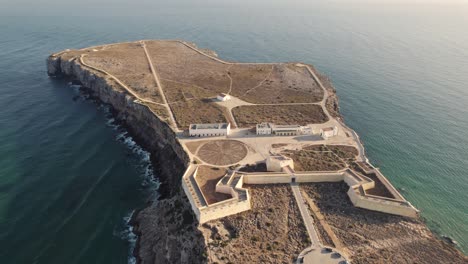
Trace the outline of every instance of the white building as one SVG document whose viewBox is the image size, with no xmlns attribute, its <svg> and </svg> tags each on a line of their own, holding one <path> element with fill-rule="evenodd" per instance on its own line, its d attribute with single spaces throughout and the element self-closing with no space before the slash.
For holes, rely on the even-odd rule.
<svg viewBox="0 0 468 264">
<path fill-rule="evenodd" d="M 272 131 L 275 135 L 282 136 L 290 136 L 299 135 L 301 132 L 301 126 L 297 125 L 273 125 L 272 130 Z"/>
<path fill-rule="evenodd" d="M 257 124 L 256 127 L 256 134 L 259 135 L 271 135 L 272 133 L 272 129 L 270 123 L 262 122 L 264 123 Z"/>
<path fill-rule="evenodd" d="M 224 136 L 229 135 L 230 129 L 230 123 L 217 123 L 215 124 L 191 124 L 189 127 L 189 136 L 194 137 L 199 137 L 218 136 Z"/>
<path fill-rule="evenodd" d="M 332 127 L 322 128 L 320 131 L 320 136 L 325 139 L 327 139 L 331 137 L 336 136 L 338 134 L 338 130 L 337 126 Z"/>
<path fill-rule="evenodd" d="M 272 134 L 280 136 L 292 136 L 304 134 L 312 134 L 312 129 L 310 126 L 290 125 L 276 125 L 272 123 L 268 123 L 264 122 L 256 125 L 256 134 L 259 135 L 270 135 Z"/>
<path fill-rule="evenodd" d="M 270 171 L 274 171 L 278 172 L 283 171 L 284 167 L 288 166 L 292 169 L 294 169 L 294 161 L 290 158 L 283 155 L 272 155 L 267 158 L 266 162 L 267 170 Z"/>
<path fill-rule="evenodd" d="M 217 100 L 219 101 L 223 101 L 221 102 L 227 101 L 231 99 L 231 96 L 228 94 L 222 93 L 217 95 Z"/>
<path fill-rule="evenodd" d="M 301 134 L 307 135 L 311 135 L 313 134 L 313 130 L 311 126 L 301 126 Z"/>
</svg>

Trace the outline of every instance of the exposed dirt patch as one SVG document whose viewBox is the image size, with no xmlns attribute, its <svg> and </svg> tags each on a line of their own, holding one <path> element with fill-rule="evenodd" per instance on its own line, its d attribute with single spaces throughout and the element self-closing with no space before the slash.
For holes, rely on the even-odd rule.
<svg viewBox="0 0 468 264">
<path fill-rule="evenodd" d="M 231 198 L 233 197 L 227 194 L 221 193 L 216 192 L 216 185 L 221 178 L 227 173 L 227 170 L 222 168 L 206 166 L 200 166 L 198 169 L 196 180 L 208 204 L 212 204 L 218 202 Z"/>
<path fill-rule="evenodd" d="M 233 108 L 232 111 L 239 127 L 250 127 L 262 122 L 270 122 L 283 125 L 288 124 L 295 124 L 306 125 L 312 123 L 323 123 L 329 120 L 328 119 L 320 105 L 253 105 L 251 106 L 242 106 Z"/>
<path fill-rule="evenodd" d="M 357 208 L 352 205 L 346 193 L 349 187 L 343 183 L 301 184 L 301 188 L 315 201 L 328 224 L 332 227 L 339 240 L 351 251 L 353 263 L 467 263 L 468 259 L 453 247 L 436 238 L 421 221 Z"/>
<path fill-rule="evenodd" d="M 276 144 L 272 144 L 272 148 L 279 148 L 289 145 L 285 143 L 278 143 Z"/>
<path fill-rule="evenodd" d="M 207 140 L 200 140 L 198 141 L 189 142 L 185 143 L 185 144 L 190 152 L 193 154 L 196 154 L 196 152 L 198 148 L 198 147 L 207 142 L 209 141 Z"/>
<path fill-rule="evenodd" d="M 200 228 L 207 239 L 212 262 L 225 263 L 292 263 L 301 251 L 309 245 L 307 233 L 289 185 L 267 185 L 263 186 L 243 185 L 248 188 L 252 198 L 252 210 L 218 220 L 211 221 Z"/>
</svg>

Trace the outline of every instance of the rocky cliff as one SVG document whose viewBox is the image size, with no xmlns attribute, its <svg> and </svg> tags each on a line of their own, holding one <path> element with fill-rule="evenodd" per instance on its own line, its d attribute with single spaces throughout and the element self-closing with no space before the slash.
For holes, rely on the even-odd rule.
<svg viewBox="0 0 468 264">
<path fill-rule="evenodd" d="M 204 261 L 205 251 L 205 245 L 203 237 L 197 228 L 197 224 L 187 199 L 181 188 L 181 178 L 190 159 L 178 141 L 174 132 L 167 123 L 159 119 L 147 106 L 134 102 L 134 97 L 127 93 L 111 80 L 102 74 L 87 68 L 79 63 L 79 56 L 72 51 L 68 51 L 66 56 L 57 54 L 51 55 L 47 60 L 47 73 L 52 76 L 64 76 L 80 82 L 95 97 L 104 103 L 110 105 L 113 109 L 117 119 L 121 122 L 142 146 L 151 153 L 154 167 L 161 183 L 160 191 L 161 199 L 140 211 L 134 218 L 135 231 L 139 236 L 138 243 L 135 251 L 135 255 L 139 263 L 195 263 Z"/>
</svg>

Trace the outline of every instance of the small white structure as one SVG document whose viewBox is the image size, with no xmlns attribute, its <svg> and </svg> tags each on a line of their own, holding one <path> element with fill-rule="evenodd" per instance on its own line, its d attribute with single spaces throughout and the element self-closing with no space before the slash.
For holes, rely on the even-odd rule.
<svg viewBox="0 0 468 264">
<path fill-rule="evenodd" d="M 224 136 L 229 135 L 230 129 L 230 123 L 217 123 L 215 124 L 191 124 L 189 127 L 189 136 L 194 137 L 199 137 L 218 136 Z"/>
<path fill-rule="evenodd" d="M 332 127 L 322 128 L 320 131 L 320 136 L 325 139 L 327 139 L 331 137 L 336 136 L 338 134 L 338 130 L 337 126 Z"/>
<path fill-rule="evenodd" d="M 313 130 L 311 126 L 301 126 L 300 129 L 301 130 L 301 134 L 307 135 L 311 135 L 313 134 Z"/>
<path fill-rule="evenodd" d="M 267 158 L 266 162 L 267 170 L 269 171 L 282 172 L 284 167 L 288 166 L 292 169 L 294 169 L 294 161 L 290 158 L 283 155 L 272 155 Z"/>
<path fill-rule="evenodd" d="M 231 99 L 231 96 L 228 94 L 222 93 L 217 95 L 217 100 L 219 101 L 223 101 L 221 102 L 227 101 Z"/>
<path fill-rule="evenodd" d="M 262 122 L 264 123 L 257 124 L 256 127 L 256 134 L 259 135 L 271 135 L 272 133 L 272 128 L 270 123 Z"/>
</svg>

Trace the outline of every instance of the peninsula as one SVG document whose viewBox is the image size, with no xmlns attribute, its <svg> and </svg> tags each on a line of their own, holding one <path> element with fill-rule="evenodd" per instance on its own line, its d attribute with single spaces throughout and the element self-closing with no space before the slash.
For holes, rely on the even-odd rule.
<svg viewBox="0 0 468 264">
<path fill-rule="evenodd" d="M 78 50 L 67 50 L 53 54 L 47 59 L 48 75 L 67 77 L 81 83 L 88 93 L 113 108 L 116 116 L 151 154 L 161 184 L 161 199 L 136 213 L 134 222 L 139 242 L 134 253 L 139 263 L 422 263 L 466 263 L 468 259 L 453 246 L 432 234 L 420 218 L 419 213 L 366 157 L 364 147 L 358 135 L 345 124 L 339 112 L 338 99 L 329 79 L 317 72 L 313 66 L 301 62 L 281 63 L 239 63 L 220 60 L 213 51 L 197 48 L 194 44 L 175 40 L 153 41 L 148 40 L 91 47 Z"/>
</svg>

